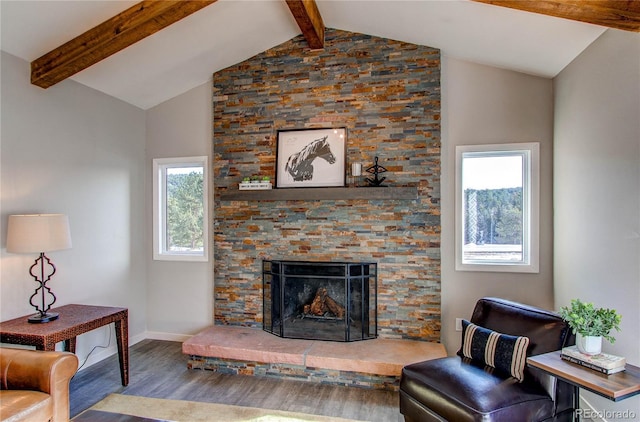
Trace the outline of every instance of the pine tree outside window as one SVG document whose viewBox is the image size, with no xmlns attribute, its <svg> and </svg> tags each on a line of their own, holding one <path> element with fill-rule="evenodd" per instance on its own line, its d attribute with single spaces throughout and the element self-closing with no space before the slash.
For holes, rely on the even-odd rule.
<svg viewBox="0 0 640 422">
<path fill-rule="evenodd" d="M 456 271 L 539 272 L 539 143 L 510 144 L 458 146 L 456 150 Z"/>
<path fill-rule="evenodd" d="M 153 256 L 155 260 L 208 261 L 208 215 L 207 211 L 208 173 L 208 157 L 167 158 L 153 160 L 154 215 L 153 244 L 154 249 Z"/>
</svg>

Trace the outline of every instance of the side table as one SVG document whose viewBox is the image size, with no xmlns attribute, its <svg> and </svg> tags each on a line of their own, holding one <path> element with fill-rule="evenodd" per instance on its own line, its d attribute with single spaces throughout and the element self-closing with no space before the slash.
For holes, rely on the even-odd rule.
<svg viewBox="0 0 640 422">
<path fill-rule="evenodd" d="M 77 336 L 113 322 L 115 327 L 122 385 L 127 386 L 129 382 L 128 315 L 128 308 L 126 308 L 71 304 L 51 310 L 60 314 L 58 319 L 47 323 L 35 324 L 27 322 L 28 316 L 16 318 L 8 321 L 0 322 L 0 342 L 11 344 L 16 344 L 34 346 L 39 350 L 53 351 L 58 342 L 64 342 L 64 350 L 75 353 Z"/>
<path fill-rule="evenodd" d="M 585 389 L 615 402 L 640 394 L 640 367 L 627 364 L 624 371 L 609 375 L 602 374 L 598 372 L 564 360 L 560 356 L 560 351 L 555 351 L 527 358 L 527 364 L 532 367 L 537 368 L 550 375 L 566 382 L 574 386 L 574 408 L 579 410 L 579 388 Z M 579 415 L 575 414 L 575 419 L 580 420 Z"/>
</svg>

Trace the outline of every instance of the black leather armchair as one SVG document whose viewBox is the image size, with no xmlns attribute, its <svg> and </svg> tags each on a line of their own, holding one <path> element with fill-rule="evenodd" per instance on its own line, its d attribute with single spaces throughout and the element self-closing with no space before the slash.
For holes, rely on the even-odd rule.
<svg viewBox="0 0 640 422">
<path fill-rule="evenodd" d="M 400 384 L 400 410 L 407 422 L 444 421 L 572 421 L 574 406 L 574 389 L 568 384 L 547 375 L 534 368 L 525 367 L 523 382 L 464 357 L 460 351 L 457 356 L 443 358 L 411 364 L 403 368 Z M 560 349 L 575 342 L 569 326 L 555 313 L 542 309 L 497 298 L 484 298 L 477 301 L 470 323 L 501 333 L 516 336 L 525 336 L 529 338 L 527 357 Z"/>
</svg>

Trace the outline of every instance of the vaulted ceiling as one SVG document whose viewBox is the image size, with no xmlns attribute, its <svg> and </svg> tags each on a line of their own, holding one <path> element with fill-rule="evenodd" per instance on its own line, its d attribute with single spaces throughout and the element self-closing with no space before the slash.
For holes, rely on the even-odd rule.
<svg viewBox="0 0 640 422">
<path fill-rule="evenodd" d="M 0 4 L 2 50 L 34 64 L 32 78 L 38 86 L 50 86 L 68 77 L 78 82 L 146 109 L 210 80 L 212 73 L 239 62 L 303 33 L 311 48 L 322 48 L 324 26 L 441 48 L 443 55 L 552 78 L 610 26 L 637 31 L 640 18 L 639 4 L 627 1 L 605 0 L 580 1 L 564 0 L 513 1 L 497 0 L 316 0 L 229 0 L 184 2 L 192 5 L 172 10 L 165 1 L 144 3 L 154 13 L 132 34 L 126 34 L 120 29 L 136 24 L 136 1 L 20 1 L 2 0 Z M 99 41 L 110 35 L 98 25 L 120 14 L 111 30 L 126 41 L 121 51 L 116 37 L 101 45 Z M 66 60 L 70 65 L 65 70 L 50 65 Z M 75 38 L 89 30 L 98 31 L 84 40 Z M 74 39 L 76 44 L 64 49 L 59 47 Z M 598 25 L 571 20 L 579 18 Z"/>
</svg>

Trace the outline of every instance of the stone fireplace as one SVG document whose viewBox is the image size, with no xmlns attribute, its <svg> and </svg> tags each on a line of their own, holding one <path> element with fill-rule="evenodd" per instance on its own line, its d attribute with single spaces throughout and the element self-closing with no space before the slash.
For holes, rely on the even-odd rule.
<svg viewBox="0 0 640 422">
<path fill-rule="evenodd" d="M 441 159 L 440 124 L 440 53 L 438 49 L 367 35 L 326 28 L 324 50 L 310 50 L 302 35 L 213 74 L 214 268 L 214 325 L 183 344 L 183 351 L 191 356 L 189 367 L 260 376 L 287 376 L 308 381 L 397 390 L 401 369 L 406 363 L 447 356 L 440 341 L 440 231 L 440 181 Z M 369 315 L 369 320 L 349 331 L 350 338 L 355 332 L 378 337 L 362 342 L 326 341 L 281 338 L 263 330 L 280 331 L 272 316 L 266 317 L 263 308 L 273 306 L 274 292 L 263 295 L 263 262 L 276 260 L 362 263 L 375 262 L 376 290 L 376 303 L 367 312 L 351 309 L 350 313 Z M 341 127 L 347 128 L 346 163 L 361 162 L 364 173 L 377 157 L 386 170 L 385 188 L 350 187 L 301 189 L 276 189 L 254 196 L 236 195 L 242 178 L 257 175 L 275 178 L 278 130 Z M 299 310 L 311 305 L 321 289 L 346 309 L 342 298 L 349 288 L 337 292 L 328 287 L 313 286 L 306 289 L 315 292 L 295 307 Z M 342 326 L 343 338 L 346 324 L 329 308 L 323 321 L 292 314 L 293 321 Z M 374 189 L 412 190 L 411 197 L 372 194 Z M 377 324 L 370 314 L 377 310 Z"/>
<path fill-rule="evenodd" d="M 310 51 L 301 35 L 213 75 L 214 225 L 214 325 L 263 328 L 262 264 L 264 260 L 282 259 L 321 262 L 377 262 L 377 334 L 380 339 L 440 340 L 440 159 L 440 51 L 434 48 L 366 35 L 326 28 L 324 50 Z M 343 196 L 335 198 L 316 198 L 313 191 L 294 196 L 301 188 L 266 190 L 261 198 L 247 199 L 230 196 L 244 177 L 255 175 L 275 177 L 277 130 L 341 127 L 347 128 L 346 163 L 361 162 L 363 170 L 374 163 L 375 156 L 387 170 L 384 189 L 411 188 L 417 193 L 411 198 L 375 198 L 363 187 L 345 187 Z M 276 195 L 279 191 L 290 191 L 286 198 Z M 312 188 L 323 193 L 328 188 Z"/>
<path fill-rule="evenodd" d="M 368 262 L 325 262 L 264 260 L 263 265 L 263 329 L 279 337 L 314 340 L 351 341 L 377 338 L 377 264 Z"/>
</svg>

